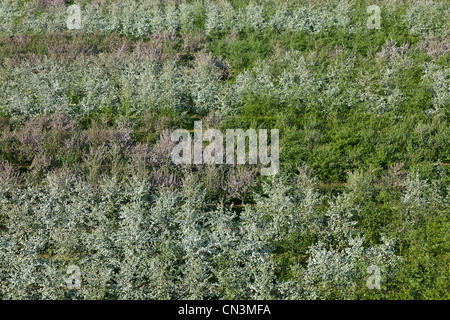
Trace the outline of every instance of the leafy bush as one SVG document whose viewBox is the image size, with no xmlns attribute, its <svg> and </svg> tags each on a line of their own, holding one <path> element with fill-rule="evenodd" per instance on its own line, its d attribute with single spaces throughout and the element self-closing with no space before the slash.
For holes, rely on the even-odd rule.
<svg viewBox="0 0 450 320">
<path fill-rule="evenodd" d="M 448 57 L 448 4 L 444 1 L 381 1 L 381 29 L 367 29 L 368 1 L 181 1 L 78 1 L 82 14 L 82 30 L 67 30 L 67 5 L 74 1 L 45 0 L 21 1 L 4 0 L 0 4 L 0 299 L 449 299 L 449 179 L 450 147 Z M 190 130 L 199 118 L 209 129 L 280 129 L 280 172 L 274 178 L 260 175 L 260 166 L 174 165 L 170 155 L 174 146 L 169 133 L 180 127 Z M 380 268 L 381 290 L 369 290 L 370 270 Z M 73 287 L 77 273 L 80 269 L 80 287 Z"/>
</svg>

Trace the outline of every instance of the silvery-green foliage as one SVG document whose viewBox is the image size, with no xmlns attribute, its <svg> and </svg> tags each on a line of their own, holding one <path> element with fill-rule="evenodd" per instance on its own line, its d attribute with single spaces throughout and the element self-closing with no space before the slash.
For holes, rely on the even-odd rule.
<svg viewBox="0 0 450 320">
<path fill-rule="evenodd" d="M 219 97 L 223 95 L 222 89 L 225 85 L 220 82 L 221 72 L 213 63 L 211 55 L 205 59 L 207 61 L 199 61 L 197 68 L 190 71 L 185 72 L 186 78 L 190 92 L 189 93 L 194 103 L 195 113 L 204 114 L 211 110 L 216 110 L 220 108 L 220 104 Z"/>
<path fill-rule="evenodd" d="M 324 216 L 317 208 L 321 200 L 314 189 L 315 181 L 308 169 L 301 168 L 299 176 L 291 181 L 285 176 L 273 177 L 264 186 L 264 196 L 257 197 L 255 206 L 247 206 L 239 217 L 221 204 L 213 208 L 206 201 L 205 192 L 187 181 L 182 193 L 161 190 L 155 193 L 149 182 L 134 176 L 127 182 L 111 178 L 100 180 L 95 189 L 68 171 L 49 173 L 42 185 L 5 185 L 4 180 L 0 184 L 0 210 L 7 218 L 4 229 L 0 230 L 0 275 L 1 279 L 0 294 L 5 299 L 33 298 L 44 299 L 191 299 L 219 298 L 230 299 L 266 299 L 302 297 L 321 298 L 330 296 L 333 292 L 332 288 L 342 288 L 343 298 L 351 297 L 354 282 L 360 280 L 366 263 L 389 267 L 385 260 L 390 257 L 395 262 L 391 243 L 365 248 L 352 219 L 355 208 L 348 195 L 334 200 Z M 295 278 L 284 282 L 277 280 L 273 255 L 273 242 L 284 239 L 294 233 L 315 235 L 320 241 L 310 247 L 310 259 L 306 268 L 298 266 Z M 81 288 L 67 289 L 66 272 L 68 265 L 77 265 L 81 272 Z"/>
<path fill-rule="evenodd" d="M 295 278 L 282 283 L 278 283 L 272 288 L 273 292 L 277 292 L 285 298 L 299 298 L 318 299 L 338 297 L 343 298 L 351 298 L 355 293 L 356 285 L 367 277 L 366 270 L 369 265 L 375 264 L 384 270 L 383 275 L 388 279 L 390 268 L 394 266 L 398 260 L 394 253 L 393 241 L 385 239 L 382 244 L 369 247 L 363 247 L 364 238 L 360 233 L 353 218 L 358 209 L 353 202 L 353 196 L 349 195 L 340 196 L 331 202 L 328 209 L 322 218 L 317 210 L 318 195 L 312 196 L 308 186 L 312 182 L 303 174 L 295 185 L 302 186 L 304 191 L 292 190 L 292 184 L 287 184 L 285 178 L 264 185 L 264 192 L 268 197 L 261 197 L 255 196 L 256 204 L 254 208 L 248 207 L 242 215 L 243 219 L 242 226 L 248 238 L 263 243 L 269 239 L 279 240 L 293 232 L 298 232 L 302 234 L 312 233 L 318 237 L 318 241 L 310 247 L 308 253 L 309 257 L 306 269 L 300 266 L 294 267 Z M 271 277 L 270 273 L 264 276 L 265 283 L 269 285 Z M 315 228 L 308 228 L 312 223 Z"/>
<path fill-rule="evenodd" d="M 32 32 L 38 30 L 45 32 L 55 32 L 67 29 L 67 25 L 66 21 L 68 17 L 67 11 L 65 6 L 54 6 L 56 7 L 51 7 L 47 10 L 37 13 L 32 13 L 32 16 L 28 19 L 30 19 L 31 24 L 25 27 L 28 28 L 22 31 L 28 32 Z"/>
<path fill-rule="evenodd" d="M 226 1 L 221 1 L 220 3 L 207 1 L 205 4 L 205 12 L 206 16 L 205 25 L 205 30 L 207 34 L 225 32 L 227 32 L 231 30 L 240 31 L 245 27 L 246 23 L 246 15 L 242 10 L 236 11 L 230 3 Z"/>
<path fill-rule="evenodd" d="M 148 271 L 149 283 L 147 287 L 151 289 L 148 294 L 151 299 L 168 299 L 178 297 L 179 293 L 177 289 L 178 282 L 177 278 L 182 261 L 181 255 L 182 251 L 177 232 L 178 228 L 178 221 L 177 216 L 179 197 L 176 193 L 165 191 L 160 191 L 153 201 L 153 204 L 148 214 L 148 229 L 145 231 L 152 237 L 151 242 L 152 250 L 157 250 L 157 254 L 153 255 L 148 263 L 150 267 Z"/>
<path fill-rule="evenodd" d="M 364 103 L 365 108 L 367 112 L 381 115 L 382 114 L 392 111 L 401 110 L 401 108 L 405 99 L 404 95 L 398 87 L 394 79 L 400 69 L 400 65 L 396 64 L 388 64 L 375 74 L 368 74 L 363 75 L 359 84 L 360 90 L 358 97 L 359 101 Z M 365 85 L 365 88 L 360 86 Z"/>
<path fill-rule="evenodd" d="M 120 207 L 118 230 L 115 235 L 115 247 L 120 249 L 118 254 L 121 258 L 119 264 L 120 270 L 117 275 L 117 291 L 119 299 L 144 299 L 153 298 L 150 287 L 153 283 L 152 264 L 157 249 L 154 247 L 155 234 L 148 232 L 152 225 L 151 215 L 147 214 L 150 208 L 149 201 L 151 196 L 144 181 L 134 180 L 133 189 L 130 193 L 130 201 L 125 205 Z"/>
<path fill-rule="evenodd" d="M 311 102 L 316 99 L 318 91 L 320 88 L 320 82 L 316 79 L 304 57 L 300 56 L 299 52 L 288 52 L 284 58 L 285 62 L 288 66 L 281 74 L 278 80 L 278 95 L 281 101 L 293 104 L 294 105 L 303 105 Z"/>
<path fill-rule="evenodd" d="M 153 31 L 151 27 L 151 21 L 152 13 L 151 8 L 148 2 L 139 3 L 137 2 L 130 3 L 121 3 L 121 13 L 122 17 L 121 21 L 122 29 L 119 34 L 127 35 L 138 38 L 146 35 Z"/>
<path fill-rule="evenodd" d="M 0 5 L 0 15 L 2 18 L 0 21 L 0 32 L 9 35 L 25 32 L 38 32 L 49 31 L 49 32 L 67 29 L 66 24 L 67 15 L 65 10 L 66 6 L 59 6 L 53 7 L 48 10 L 37 10 L 37 8 L 32 6 L 31 2 L 25 3 L 21 3 L 17 1 L 8 1 L 3 1 Z M 16 22 L 21 21 L 20 24 Z"/>
<path fill-rule="evenodd" d="M 222 17 L 221 13 L 221 9 L 219 5 L 215 3 L 207 1 L 206 6 L 206 13 L 205 30 L 207 34 L 215 33 L 224 31 L 225 30 L 225 26 Z"/>
<path fill-rule="evenodd" d="M 120 28 L 120 23 L 118 13 L 121 12 L 121 8 L 117 5 L 120 3 L 115 3 L 108 7 L 102 6 L 98 4 L 91 3 L 86 5 L 81 13 L 81 25 L 83 32 L 90 33 L 94 32 L 97 30 L 103 30 L 107 33 L 111 33 L 118 32 Z"/>
<path fill-rule="evenodd" d="M 368 266 L 377 265 L 383 270 L 383 281 L 387 281 L 391 275 L 391 270 L 401 259 L 394 254 L 394 244 L 392 240 L 383 238 L 381 244 L 368 247 L 363 246 L 364 238 L 356 227 L 356 221 L 352 218 L 359 208 L 353 204 L 353 195 L 345 194 L 332 200 L 322 219 L 316 220 L 318 241 L 309 247 L 306 268 L 296 264 L 292 268 L 295 277 L 279 285 L 279 291 L 287 299 L 350 299 L 356 297 L 356 290 L 361 289 L 357 287 L 363 285 L 368 276 L 366 272 Z"/>
<path fill-rule="evenodd" d="M 84 220 L 82 225 L 86 230 L 81 236 L 81 243 L 84 248 L 81 252 L 80 256 L 74 256 L 75 259 L 74 264 L 80 268 L 81 272 L 81 287 L 78 292 L 81 297 L 85 299 L 103 299 L 107 296 L 110 289 L 114 271 L 117 266 L 117 262 L 118 258 L 114 246 L 114 220 L 106 216 L 114 212 L 114 205 L 121 200 L 124 195 L 118 190 L 114 190 L 115 186 L 106 185 L 103 187 L 106 192 L 115 192 L 114 196 L 103 195 L 99 198 L 90 197 L 94 203 L 86 206 L 82 213 L 84 214 Z M 81 211 L 79 204 L 74 208 L 69 204 L 67 209 L 72 210 Z"/>
<path fill-rule="evenodd" d="M 369 199 L 375 189 L 374 186 L 374 180 L 370 172 L 366 172 L 362 170 L 358 170 L 360 171 L 347 172 L 347 188 L 351 191 L 351 195 L 355 197 L 355 199 L 361 200 L 365 200 Z"/>
<path fill-rule="evenodd" d="M 430 186 L 427 181 L 421 180 L 418 174 L 416 173 L 408 175 L 407 179 L 404 183 L 406 188 L 401 201 L 411 206 L 421 207 L 427 204 L 429 200 L 426 193 Z"/>
<path fill-rule="evenodd" d="M 20 15 L 20 9 L 17 5 L 17 1 L 11 0 L 5 0 L 0 3 L 0 31 L 5 34 L 11 36 L 15 33 L 14 26 L 14 22 Z"/>
<path fill-rule="evenodd" d="M 136 63 L 129 60 L 118 76 L 118 81 L 120 85 L 120 96 L 121 104 L 127 108 L 127 113 L 140 113 L 146 109 L 151 109 L 166 108 L 179 111 L 185 107 L 186 92 L 187 90 L 183 70 L 173 62 L 168 62 L 162 65 L 158 64 L 150 60 L 146 60 L 140 63 Z"/>
<path fill-rule="evenodd" d="M 71 64 L 65 64 L 45 59 L 37 66 L 24 64 L 11 70 L 12 74 L 8 75 L 3 72 L 9 72 L 3 68 L 0 77 L 4 79 L 3 86 L 3 102 L 2 109 L 14 115 L 29 117 L 41 113 L 59 111 L 73 114 L 74 112 L 68 96 L 75 94 L 81 96 L 78 103 L 81 113 L 87 114 L 106 106 L 113 109 L 118 106 L 117 93 L 111 78 L 106 69 L 96 65 L 82 62 Z"/>
<path fill-rule="evenodd" d="M 221 94 L 217 95 L 217 109 L 219 116 L 224 116 L 231 115 L 235 114 L 239 112 L 239 109 L 235 106 L 237 106 L 242 102 L 241 98 L 237 96 L 235 91 L 235 87 L 231 85 L 220 85 L 221 90 Z"/>
<path fill-rule="evenodd" d="M 267 24 L 267 20 L 265 17 L 264 7 L 260 5 L 254 3 L 250 3 L 245 9 L 245 25 L 248 26 L 252 27 L 255 31 L 263 31 L 264 28 Z"/>
<path fill-rule="evenodd" d="M 147 59 L 139 64 L 132 61 L 128 61 L 125 68 L 123 68 L 118 76 L 120 87 L 120 98 L 122 106 L 126 107 L 128 113 L 140 114 L 147 109 L 154 109 L 165 108 L 174 110 L 179 112 L 186 110 L 187 100 L 190 94 L 196 94 L 196 82 L 188 76 L 192 71 L 188 69 L 183 69 L 173 62 L 168 62 L 161 65 Z M 199 76 L 207 77 L 203 81 L 207 87 L 202 90 L 207 93 L 214 94 L 214 91 L 210 87 L 216 85 L 213 83 L 207 82 L 216 76 L 203 73 L 203 74 Z M 200 105 L 203 101 L 196 99 Z M 199 105 L 199 111 L 203 107 Z"/>
<path fill-rule="evenodd" d="M 129 61 L 121 71 L 119 77 L 121 104 L 127 108 L 127 113 L 131 114 L 136 112 L 140 113 L 145 107 L 152 108 L 158 104 L 158 93 L 161 90 L 158 79 L 158 66 L 152 61 L 148 60 L 141 64 L 139 64 Z"/>
<path fill-rule="evenodd" d="M 117 200 L 105 196 L 99 204 L 96 194 L 74 176 L 66 175 L 62 177 L 54 176 L 50 174 L 47 179 L 47 185 L 42 188 L 17 189 L 16 192 L 24 196 L 14 204 L 14 208 L 8 213 L 7 234 L 8 240 L 14 242 L 2 248 L 3 255 L 15 247 L 20 248 L 21 252 L 17 252 L 14 260 L 4 260 L 11 264 L 5 273 L 9 276 L 3 284 L 2 293 L 12 299 L 23 298 L 60 299 L 71 293 L 66 287 L 65 272 L 68 265 L 78 265 L 82 271 L 81 287 L 78 291 L 74 292 L 75 296 L 90 299 L 104 298 L 108 290 L 117 259 L 113 246 L 114 229 L 113 221 L 105 216 L 107 211 Z M 21 254 L 26 254 L 26 258 L 17 260 Z M 105 185 L 105 192 L 113 188 Z"/>
<path fill-rule="evenodd" d="M 263 196 L 255 194 L 254 197 L 256 204 L 254 208 L 247 206 L 245 211 L 241 214 L 244 218 L 243 227 L 248 238 L 260 241 L 277 241 L 285 239 L 294 233 L 307 233 L 317 228 L 311 225 L 320 223 L 316 214 L 316 207 L 318 203 L 318 196 L 310 187 L 298 188 L 294 189 L 285 176 L 276 176 L 270 180 L 270 183 L 263 183 Z"/>
<path fill-rule="evenodd" d="M 333 11 L 332 24 L 341 27 L 345 27 L 349 25 L 350 21 L 352 2 L 350 1 L 345 0 L 343 1 L 333 2 L 334 7 L 332 11 Z"/>
<path fill-rule="evenodd" d="M 368 112 L 381 115 L 388 112 L 395 110 L 395 106 L 404 101 L 402 93 L 398 88 L 393 88 L 395 89 L 390 89 L 385 91 L 383 95 L 373 93 L 373 91 L 369 89 L 359 95 L 360 99 L 365 102 L 366 107 Z"/>
<path fill-rule="evenodd" d="M 49 112 L 55 112 L 57 109 L 63 112 L 69 112 L 68 85 L 71 79 L 66 75 L 66 70 L 63 66 L 51 63 L 49 60 L 45 59 L 40 66 L 34 66 L 30 64 L 24 64 L 17 68 L 11 69 L 9 75 L 7 70 L 3 69 L 0 77 L 2 80 L 2 92 L 0 95 L 3 101 L 3 106 L 10 114 L 20 116 L 27 116 Z"/>
<path fill-rule="evenodd" d="M 450 68 L 443 68 L 431 63 L 425 65 L 425 71 L 422 79 L 427 82 L 431 84 L 431 90 L 433 98 L 433 106 L 434 110 L 428 111 L 433 114 L 439 114 L 444 115 L 448 113 L 448 107 L 450 104 Z"/>
<path fill-rule="evenodd" d="M 324 218 L 322 213 L 317 209 L 321 201 L 321 197 L 317 190 L 318 179 L 315 177 L 312 169 L 306 166 L 298 167 L 299 171 L 299 174 L 295 176 L 292 182 L 293 184 L 293 197 L 295 201 L 297 209 L 301 214 L 301 219 L 297 220 L 297 223 L 302 223 L 298 227 L 304 235 L 317 235 L 323 225 Z"/>
<path fill-rule="evenodd" d="M 330 23 L 332 19 L 331 13 L 327 10 L 323 9 L 313 9 L 309 7 L 306 7 L 298 10 L 294 13 L 294 17 L 302 21 L 302 29 L 308 32 L 312 33 L 319 32 L 326 29 Z"/>
<path fill-rule="evenodd" d="M 251 228 L 249 219 L 254 219 L 251 215 L 242 216 L 239 222 L 236 218 L 236 214 L 220 205 L 217 209 L 209 213 L 208 225 L 211 231 L 210 236 L 210 242 L 214 254 L 211 258 L 211 272 L 218 282 L 213 286 L 222 299 L 273 299 L 277 287 L 273 261 L 270 249 L 264 242 L 248 232 Z"/>
<path fill-rule="evenodd" d="M 109 2 L 91 3 L 81 6 L 82 29 L 87 32 L 99 31 L 101 33 L 108 33 L 115 32 L 134 37 L 145 37 L 150 32 L 157 32 L 182 29 L 188 31 L 193 25 L 193 12 L 206 16 L 205 33 L 229 31 L 233 29 L 239 31 L 251 26 L 254 30 L 262 31 L 267 25 L 280 31 L 288 30 L 295 32 L 302 30 L 311 33 L 327 30 L 329 26 L 344 27 L 349 27 L 349 21 L 351 2 L 347 1 L 332 2 L 321 7 L 301 4 L 280 4 L 275 13 L 271 16 L 265 15 L 266 7 L 264 3 L 260 4 L 253 2 L 238 10 L 234 10 L 231 4 L 226 1 L 200 1 L 193 4 L 185 3 L 175 6 L 173 2 L 143 1 L 126 0 Z M 0 3 L 0 33 L 12 35 L 22 32 L 37 32 L 62 31 L 67 29 L 66 24 L 67 17 L 66 6 L 49 6 L 43 10 L 29 2 L 25 3 L 8 0 Z M 431 33 L 436 34 L 442 34 L 448 27 L 448 4 L 444 1 L 417 0 L 409 4 L 404 19 L 406 24 L 413 33 L 424 35 Z"/>
<path fill-rule="evenodd" d="M 36 236 L 30 236 L 26 239 L 22 240 L 17 240 L 9 235 L 0 235 L 0 242 L 1 246 L 0 255 L 1 260 L 0 267 L 0 297 L 5 300 L 14 299 L 57 299 L 63 294 L 64 280 L 63 275 L 61 271 L 57 271 L 55 265 L 60 265 L 60 263 L 47 259 L 41 258 L 40 252 L 45 245 L 42 237 Z"/>
<path fill-rule="evenodd" d="M 245 269 L 247 258 L 245 247 L 245 242 L 242 242 L 239 228 L 235 219 L 236 215 L 232 213 L 229 209 L 225 209 L 222 204 L 211 215 L 216 219 L 212 219 L 208 222 L 211 229 L 211 245 L 214 251 L 212 259 L 212 263 L 214 267 L 211 271 L 213 275 L 217 278 L 217 290 L 223 292 L 223 299 L 243 299 L 250 296 L 250 291 L 246 284 L 248 280 L 247 270 Z"/>
<path fill-rule="evenodd" d="M 106 69 L 96 65 L 89 65 L 83 73 L 79 83 L 83 85 L 82 90 L 82 97 L 79 103 L 82 113 L 89 114 L 105 107 L 115 110 L 118 106 L 118 98 L 114 83 L 110 75 Z"/>
<path fill-rule="evenodd" d="M 264 195 L 268 196 L 267 198 L 255 194 L 256 207 L 253 209 L 248 208 L 243 214 L 244 219 L 243 226 L 249 238 L 261 241 L 274 240 L 278 240 L 282 237 L 287 236 L 292 229 L 300 226 L 301 224 L 297 223 L 299 218 L 298 213 L 295 207 L 294 201 L 289 193 L 291 189 L 284 181 L 280 180 L 270 184 L 266 183 L 263 185 Z M 251 215 L 254 219 L 249 219 Z"/>
<path fill-rule="evenodd" d="M 153 2 L 152 13 L 152 22 L 151 20 L 152 26 L 152 31 L 155 32 L 160 32 L 164 30 L 165 30 L 166 23 L 166 19 L 165 15 L 163 11 L 157 2 Z"/>
<path fill-rule="evenodd" d="M 98 31 L 102 33 L 108 33 L 115 32 L 134 37 L 145 37 L 148 33 L 166 30 L 177 30 L 180 26 L 178 9 L 171 3 L 161 7 L 158 3 L 151 1 L 136 2 L 127 0 L 129 1 L 112 2 L 99 4 L 93 3 L 82 6 L 81 15 L 81 29 L 87 32 Z M 50 7 L 50 9 L 36 11 L 38 10 L 29 3 L 23 4 L 21 8 L 17 3 L 12 2 L 11 4 L 6 3 L 4 6 L 0 7 L 0 11 L 4 17 L 2 20 L 2 32 L 14 34 L 20 32 L 39 32 L 60 31 L 67 30 L 66 21 L 68 17 L 65 6 Z M 21 23 L 13 23 L 20 16 Z"/>
<path fill-rule="evenodd" d="M 339 196 L 331 202 L 325 216 L 325 227 L 321 230 L 322 234 L 321 237 L 323 241 L 340 245 L 344 245 L 345 241 L 353 237 L 357 231 L 354 226 L 358 223 L 353 220 L 353 216 L 359 211 L 358 207 L 354 205 L 353 200 L 350 194 L 345 194 Z"/>
<path fill-rule="evenodd" d="M 123 184 L 114 179 L 103 180 L 96 192 L 87 185 L 66 173 L 60 176 L 49 174 L 46 187 L 8 190 L 2 184 L 1 201 L 2 211 L 8 216 L 7 229 L 1 233 L 1 297 L 8 299 L 29 298 L 58 299 L 70 297 L 88 299 L 120 298 L 127 299 L 158 299 L 181 298 L 200 299 L 219 295 L 218 286 L 210 282 L 213 272 L 220 273 L 220 262 L 226 261 L 229 253 L 243 261 L 249 260 L 244 256 L 256 248 L 250 242 L 247 250 L 239 250 L 242 235 L 233 236 L 235 226 L 232 220 L 234 216 L 228 210 L 224 215 L 224 209 L 210 211 L 205 207 L 204 192 L 194 189 L 181 197 L 169 192 L 161 192 L 153 196 L 146 181 L 135 180 L 133 184 Z M 77 265 L 81 271 L 81 288 L 68 291 L 65 281 L 65 272 L 68 265 Z M 238 288 L 246 284 L 252 270 L 245 266 L 238 266 L 243 269 Z M 177 207 L 180 200 L 182 207 Z M 243 297 L 250 297 L 249 293 Z"/>
<path fill-rule="evenodd" d="M 185 202 L 177 213 L 177 219 L 180 224 L 179 234 L 180 236 L 179 240 L 182 247 L 182 258 L 184 261 L 182 268 L 181 288 L 180 297 L 183 299 L 201 299 L 206 297 L 211 294 L 213 289 L 209 280 L 211 276 L 211 264 L 210 262 L 215 250 L 211 245 L 210 237 L 210 233 L 206 231 L 205 225 L 208 221 L 208 217 L 205 211 L 205 192 L 198 189 L 193 189 L 192 192 L 187 193 L 185 197 Z"/>
<path fill-rule="evenodd" d="M 269 66 L 261 61 L 257 61 L 253 69 L 251 70 L 245 70 L 241 73 L 237 75 L 236 80 L 233 86 L 235 93 L 237 97 L 238 101 L 243 102 L 246 98 L 251 97 L 258 97 L 260 98 L 273 96 L 275 87 L 273 77 L 270 71 Z"/>
<path fill-rule="evenodd" d="M 1 89 L 0 96 L 1 100 L 0 109 L 14 116 L 25 118 L 46 112 L 54 112 L 58 110 L 78 117 L 82 117 L 105 108 L 116 112 L 121 105 L 127 114 L 140 113 L 146 109 L 152 109 L 166 108 L 179 111 L 187 108 L 186 103 L 189 93 L 197 94 L 196 83 L 190 82 L 194 88 L 190 89 L 187 74 L 191 74 L 190 69 L 182 69 L 173 62 L 158 64 L 148 59 L 138 63 L 129 60 L 124 62 L 121 68 L 111 68 L 112 61 L 100 61 L 95 64 L 82 60 L 69 64 L 48 59 L 44 59 L 39 66 L 24 64 L 11 69 L 5 68 L 0 68 Z M 215 74 L 198 73 L 198 79 L 206 84 Z M 217 84 L 212 83 L 212 88 L 203 89 L 205 95 L 211 95 L 218 94 L 213 90 Z M 206 102 L 199 100 L 199 109 L 203 109 Z M 74 96 L 78 97 L 75 105 L 69 98 Z"/>
<path fill-rule="evenodd" d="M 237 13 L 229 2 L 225 1 L 224 1 L 220 3 L 221 7 L 221 17 L 224 28 L 228 31 L 230 30 L 234 30 L 238 31 L 241 30 L 241 25 L 240 25 L 238 20 Z"/>
<path fill-rule="evenodd" d="M 394 242 L 383 238 L 383 244 L 366 248 L 363 245 L 364 238 L 358 235 L 347 239 L 345 247 L 333 246 L 328 246 L 323 242 L 320 241 L 309 248 L 309 257 L 307 267 L 299 272 L 303 285 L 303 290 L 297 291 L 298 297 L 309 299 L 350 299 L 356 297 L 353 291 L 357 289 L 357 285 L 365 285 L 365 281 L 369 276 L 366 271 L 370 265 L 377 265 L 382 271 L 382 275 L 383 281 L 388 280 L 391 274 L 391 270 L 401 259 L 394 254 Z"/>
<path fill-rule="evenodd" d="M 182 30 L 191 30 L 194 26 L 194 17 L 195 9 L 193 5 L 189 3 L 181 3 L 178 8 L 179 8 L 179 13 L 180 25 Z"/>
<path fill-rule="evenodd" d="M 6 69 L 1 69 L 0 76 L 1 82 L 0 80 L 1 91 L 0 89 L 1 105 L 2 111 L 6 112 L 14 116 L 21 116 L 28 113 L 34 114 L 33 113 L 34 104 L 32 98 L 26 94 L 27 87 L 21 88 L 20 85 L 24 78 L 27 73 L 24 69 L 26 68 L 22 68 L 20 69 L 13 69 L 8 73 Z M 25 94 L 22 91 L 22 95 L 19 90 L 24 90 Z"/>
<path fill-rule="evenodd" d="M 162 90 L 163 95 L 159 97 L 161 104 L 175 110 L 179 112 L 185 109 L 186 101 L 186 88 L 185 84 L 183 80 L 182 71 L 179 66 L 177 66 L 175 62 L 169 62 L 164 64 L 160 76 L 160 83 Z"/>
<path fill-rule="evenodd" d="M 445 1 L 415 0 L 410 3 L 407 9 L 404 17 L 407 27 L 412 33 L 422 35 L 424 36 L 430 34 L 439 35 L 448 30 L 450 21 L 450 10 L 449 3 Z"/>
<path fill-rule="evenodd" d="M 363 246 L 364 237 L 357 229 L 353 217 L 357 210 L 352 201 L 352 195 L 345 194 L 331 202 L 330 206 L 325 215 L 325 221 L 319 237 L 319 241 L 311 246 L 308 253 L 309 257 L 306 269 L 296 268 L 297 276 L 303 285 L 302 290 L 291 291 L 292 297 L 311 299 L 342 298 L 352 298 L 358 283 L 367 278 L 366 270 L 369 265 L 376 265 L 382 268 L 385 282 L 390 275 L 390 270 L 401 259 L 394 254 L 394 244 L 392 240 L 382 238 L 382 244 L 371 246 L 367 248 Z"/>
<path fill-rule="evenodd" d="M 102 6 L 98 7 L 87 7 L 85 12 L 82 12 L 82 22 L 85 21 L 85 25 L 83 22 L 82 29 L 86 28 L 87 31 L 102 30 L 109 33 L 117 33 L 121 31 L 122 22 L 121 21 L 121 13 L 125 2 L 119 1 L 121 2 L 112 2 L 109 6 L 105 7 Z M 98 26 L 98 29 L 94 28 Z"/>
<path fill-rule="evenodd" d="M 166 29 L 169 30 L 178 30 L 180 27 L 180 19 L 179 12 L 175 6 L 174 4 L 169 4 L 166 8 Z M 185 25 L 188 26 L 192 23 L 190 19 L 189 15 L 185 17 Z"/>
<path fill-rule="evenodd" d="M 274 14 L 271 18 L 269 24 L 270 27 L 275 30 L 280 31 L 284 31 L 285 25 L 286 22 L 288 18 L 287 17 L 289 13 L 289 9 L 285 3 L 280 3 L 280 4 Z"/>
<path fill-rule="evenodd" d="M 405 218 L 408 224 L 420 220 L 420 217 L 433 215 L 434 216 L 441 214 L 448 211 L 450 207 L 450 199 L 447 186 L 447 193 L 442 190 L 443 179 L 445 178 L 445 174 L 441 174 L 435 179 L 430 182 L 426 180 L 421 180 L 417 172 L 411 172 L 403 184 L 405 188 L 401 200 L 405 207 L 403 209 L 406 213 Z M 437 170 L 443 171 L 441 163 Z"/>
<path fill-rule="evenodd" d="M 162 4 L 150 1 L 136 2 L 132 1 L 115 2 L 98 4 L 94 3 L 83 6 L 82 11 L 82 27 L 85 31 L 90 32 L 97 30 L 103 33 L 108 32 L 116 32 L 135 37 L 144 37 L 149 32 L 158 32 L 166 30 L 176 30 L 180 28 L 188 31 L 193 25 L 193 14 L 195 10 L 194 5 L 182 3 L 177 7 L 172 3 Z M 333 12 L 305 6 L 298 8 L 291 8 L 279 11 L 272 17 L 266 16 L 264 5 L 252 3 L 237 11 L 226 1 L 219 2 L 207 1 L 196 5 L 201 7 L 201 12 L 206 15 L 205 29 L 207 33 L 234 30 L 240 31 L 246 27 L 251 27 L 260 32 L 269 24 L 282 30 L 317 32 L 323 29 L 329 24 L 334 24 L 340 26 L 345 26 L 347 21 L 346 14 L 348 8 L 346 4 L 338 5 Z M 26 3 L 23 9 L 14 4 L 10 10 L 4 10 L 5 19 L 3 24 L 6 32 L 64 30 L 67 16 L 64 5 L 40 12 L 40 19 L 35 18 L 35 8 Z M 19 9 L 24 13 L 20 14 L 24 20 L 16 26 L 13 22 L 18 15 Z"/>
<path fill-rule="evenodd" d="M 122 71 L 119 77 L 119 81 L 121 89 L 121 103 L 127 107 L 127 113 L 143 112 L 141 111 L 145 108 L 149 108 L 151 109 L 161 104 L 164 97 L 162 85 L 160 77 L 161 71 L 161 67 L 152 61 L 148 60 L 141 64 L 137 64 L 130 61 Z"/>
<path fill-rule="evenodd" d="M 61 191 L 67 195 L 67 188 L 73 188 L 74 192 L 80 191 L 76 182 L 71 184 L 70 179 L 56 181 L 50 178 L 48 187 L 41 189 L 28 188 L 20 189 L 16 188 L 14 197 L 7 202 L 12 207 L 6 206 L 2 201 L 2 212 L 8 210 L 7 233 L 2 231 L 1 238 L 5 245 L 0 249 L 3 257 L 2 272 L 6 276 L 2 282 L 2 291 L 1 295 L 8 299 L 28 298 L 43 299 L 57 299 L 64 295 L 65 282 L 63 275 L 67 266 L 66 261 L 70 261 L 71 256 L 79 247 L 79 239 L 73 237 L 78 232 L 78 224 L 82 222 L 83 217 L 76 212 L 70 210 L 66 211 L 65 203 L 70 200 L 61 195 Z M 6 195 L 2 186 L 2 198 Z M 82 206 L 84 204 L 81 200 L 78 204 Z M 88 196 L 85 192 L 84 196 Z M 57 246 L 58 250 L 54 250 Z"/>
<path fill-rule="evenodd" d="M 251 299 L 256 300 L 272 300 L 278 298 L 277 292 L 278 290 L 278 284 L 276 280 L 275 269 L 275 263 L 272 256 L 269 252 L 256 252 L 251 255 L 250 260 L 251 263 L 246 267 L 250 270 L 250 279 L 253 280 L 249 285 L 251 294 Z"/>
<path fill-rule="evenodd" d="M 301 31 L 305 31 L 311 33 L 319 32 L 327 28 L 331 21 L 331 14 L 328 10 L 316 8 L 309 6 L 302 6 L 302 7 L 291 10 L 282 11 L 280 14 L 285 14 L 284 29 L 290 31 L 294 32 Z"/>
<path fill-rule="evenodd" d="M 403 107 L 404 95 L 397 85 L 396 75 L 404 68 L 408 68 L 407 59 L 390 59 L 379 72 L 358 75 L 353 72 L 357 67 L 353 64 L 336 59 L 329 66 L 325 75 L 321 75 L 314 67 L 316 58 L 304 56 L 297 52 L 288 52 L 286 55 L 265 61 L 257 61 L 251 70 L 245 70 L 236 76 L 235 83 L 224 81 L 230 70 L 221 70 L 228 65 L 216 57 L 208 57 L 194 68 L 181 66 L 171 61 L 160 63 L 148 58 L 137 61 L 127 58 L 121 59 L 119 67 L 115 66 L 116 60 L 100 57 L 97 63 L 93 63 L 82 58 L 72 63 L 59 62 L 52 59 L 43 58 L 39 65 L 29 63 L 13 66 L 9 61 L 0 71 L 0 110 L 16 117 L 28 118 L 34 115 L 59 110 L 80 117 L 106 110 L 131 115 L 141 114 L 146 109 L 169 109 L 179 112 L 190 110 L 202 114 L 214 110 L 224 115 L 235 113 L 240 105 L 249 100 L 275 101 L 297 107 L 317 108 L 324 111 L 339 108 L 349 108 L 359 104 L 366 112 L 381 114 L 394 110 L 399 110 Z M 434 97 L 433 104 L 435 112 L 443 113 L 448 99 L 447 81 L 448 70 L 429 64 L 422 80 L 429 85 Z"/>
</svg>

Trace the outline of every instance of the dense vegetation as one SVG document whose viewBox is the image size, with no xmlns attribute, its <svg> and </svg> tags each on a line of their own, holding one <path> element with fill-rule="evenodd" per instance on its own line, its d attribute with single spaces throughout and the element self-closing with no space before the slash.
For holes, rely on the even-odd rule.
<svg viewBox="0 0 450 320">
<path fill-rule="evenodd" d="M 450 4 L 446 1 L 302 1 L 260 0 L 197 1 L 4 0 L 0 4 L 0 299 L 450 299 Z M 194 121 L 200 119 L 207 128 L 280 129 L 280 171 L 274 178 L 260 175 L 260 165 L 175 165 L 171 160 L 171 132 L 178 128 L 192 129 Z M 82 9 L 82 29 L 67 30 L 67 7 L 77 3 Z M 367 28 L 367 6 L 375 4 L 381 8 L 381 28 Z M 381 267 L 381 290 L 367 288 L 368 266 Z M 67 283 L 67 268 L 74 264 L 81 270 L 81 287 L 72 289 Z"/>
</svg>

